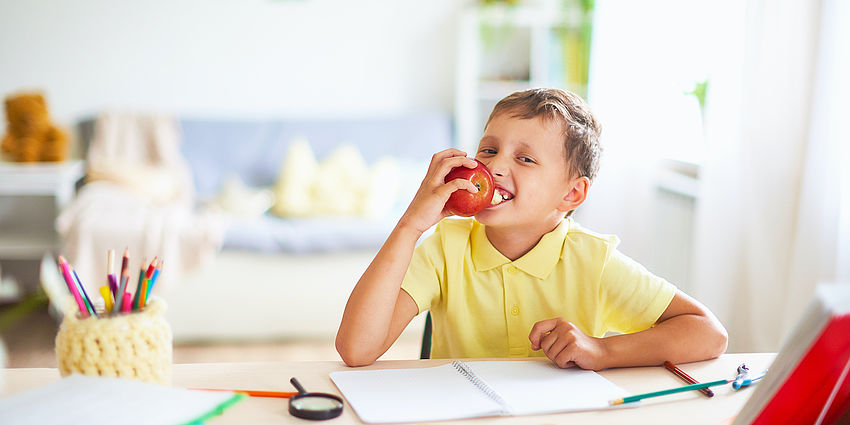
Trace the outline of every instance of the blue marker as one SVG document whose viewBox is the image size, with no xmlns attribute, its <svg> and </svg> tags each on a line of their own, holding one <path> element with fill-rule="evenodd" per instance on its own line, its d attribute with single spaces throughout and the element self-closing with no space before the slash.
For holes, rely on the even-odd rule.
<svg viewBox="0 0 850 425">
<path fill-rule="evenodd" d="M 746 377 L 746 375 L 740 377 L 732 382 L 733 389 L 737 390 L 754 384 L 763 378 L 767 372 L 767 368 L 757 376 L 750 378 Z"/>
</svg>

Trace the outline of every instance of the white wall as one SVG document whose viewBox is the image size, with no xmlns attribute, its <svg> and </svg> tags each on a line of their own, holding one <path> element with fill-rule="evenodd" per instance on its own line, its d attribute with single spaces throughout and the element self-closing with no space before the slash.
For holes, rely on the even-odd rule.
<svg viewBox="0 0 850 425">
<path fill-rule="evenodd" d="M 461 1 L 368 0 L 364 1 L 321 0 L 149 0 L 132 2 L 103 0 L 0 0 L 0 96 L 31 88 L 45 90 L 54 119 L 65 125 L 109 107 L 162 111 L 191 116 L 218 117 L 364 116 L 423 110 L 452 110 L 456 23 Z"/>
</svg>

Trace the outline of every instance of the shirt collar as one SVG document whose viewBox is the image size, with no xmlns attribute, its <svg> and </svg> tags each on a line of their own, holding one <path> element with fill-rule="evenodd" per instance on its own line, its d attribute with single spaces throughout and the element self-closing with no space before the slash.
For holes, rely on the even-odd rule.
<svg viewBox="0 0 850 425">
<path fill-rule="evenodd" d="M 544 280 L 550 273 L 560 259 L 565 238 L 570 227 L 571 219 L 567 218 L 560 223 L 554 230 L 544 235 L 533 249 L 512 263 L 523 272 Z M 485 226 L 475 221 L 473 225 L 471 237 L 471 250 L 472 258 L 476 271 L 486 271 L 512 262 L 492 246 L 485 233 Z"/>
</svg>

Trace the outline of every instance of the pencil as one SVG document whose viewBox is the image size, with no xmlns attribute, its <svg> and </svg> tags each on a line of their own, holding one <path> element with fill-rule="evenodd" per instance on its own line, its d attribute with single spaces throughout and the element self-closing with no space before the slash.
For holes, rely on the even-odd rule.
<svg viewBox="0 0 850 425">
<path fill-rule="evenodd" d="M 76 282 L 76 283 L 81 291 L 82 295 L 87 307 L 90 309 L 89 313 L 95 316 L 95 318 L 99 316 L 96 311 L 92 302 L 88 295 L 75 270 L 69 264 L 68 267 Z"/>
<path fill-rule="evenodd" d="M 132 294 L 126 291 L 123 295 L 122 306 L 120 310 L 123 313 L 129 313 L 131 310 L 132 298 Z"/>
<path fill-rule="evenodd" d="M 71 275 L 68 264 L 62 255 L 58 255 L 58 259 L 61 271 L 67 286 L 79 308 L 82 317 L 88 317 L 89 315 L 88 310 L 84 301 L 76 286 L 76 284 Z"/>
<path fill-rule="evenodd" d="M 156 266 L 157 262 L 157 257 L 154 258 L 148 267 L 144 275 L 145 276 L 142 280 L 140 290 L 140 294 L 137 307 L 140 309 L 145 307 L 148 295 L 148 290 L 151 278 Z M 142 269 L 144 269 L 144 260 L 142 263 Z"/>
<path fill-rule="evenodd" d="M 234 392 L 238 393 L 245 394 L 252 397 L 259 397 L 282 398 L 290 398 L 298 394 L 298 392 L 285 392 L 271 391 L 249 390 L 237 390 L 223 389 L 201 388 L 189 388 L 190 390 L 213 391 L 221 391 Z"/>
<path fill-rule="evenodd" d="M 142 287 L 144 283 L 145 270 L 145 261 L 144 258 L 141 264 L 138 281 L 136 291 L 133 299 L 132 306 L 134 310 L 138 310 L 140 299 L 142 295 Z"/>
<path fill-rule="evenodd" d="M 156 255 L 148 267 L 145 276 L 148 280 L 149 279 L 151 278 L 152 274 L 155 269 L 157 265 L 157 258 Z M 144 267 L 144 260 L 142 263 L 142 267 Z"/>
<path fill-rule="evenodd" d="M 129 248 L 127 247 L 123 253 L 121 269 L 121 276 L 123 277 L 126 270 L 127 270 L 129 263 Z"/>
<path fill-rule="evenodd" d="M 721 385 L 729 383 L 733 381 L 725 379 L 710 382 L 688 385 L 676 388 L 647 393 L 613 400 L 609 402 L 612 405 L 618 405 L 638 401 L 647 398 L 660 396 L 683 392 L 696 390 L 713 386 Z"/>
<path fill-rule="evenodd" d="M 147 280 L 147 285 L 145 303 L 147 302 L 147 296 L 153 289 L 159 275 L 163 267 L 164 261 L 160 260 L 155 269 L 153 273 L 151 278 Z"/>
<path fill-rule="evenodd" d="M 107 283 L 112 293 L 113 297 L 117 291 L 117 282 L 114 275 L 113 263 L 114 261 L 114 250 L 108 250 L 107 273 Z"/>
<path fill-rule="evenodd" d="M 123 303 L 124 297 L 126 292 L 129 279 L 129 270 L 124 269 L 121 276 L 120 280 L 120 284 L 117 292 L 115 298 L 115 302 L 113 308 L 113 313 L 115 313 L 123 311 Z"/>
<path fill-rule="evenodd" d="M 698 384 L 699 382 L 686 373 L 669 361 L 665 361 L 664 364 L 665 368 L 680 378 L 684 381 L 689 384 Z M 714 392 L 707 388 L 703 388 L 698 390 L 709 398 L 714 396 Z"/>
<path fill-rule="evenodd" d="M 113 297 L 111 292 L 108 286 L 105 285 L 100 287 L 100 292 L 104 301 L 105 312 L 111 312 L 113 308 Z"/>
</svg>

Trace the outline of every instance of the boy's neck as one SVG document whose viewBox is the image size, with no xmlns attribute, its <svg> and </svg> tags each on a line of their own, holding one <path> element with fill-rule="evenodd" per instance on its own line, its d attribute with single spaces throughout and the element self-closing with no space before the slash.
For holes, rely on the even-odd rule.
<svg viewBox="0 0 850 425">
<path fill-rule="evenodd" d="M 544 235 L 552 231 L 559 225 L 563 218 L 562 216 L 559 220 L 543 223 L 532 228 L 530 226 L 505 228 L 501 227 L 485 226 L 485 233 L 492 246 L 503 255 L 512 261 L 519 259 L 534 248 Z"/>
</svg>

